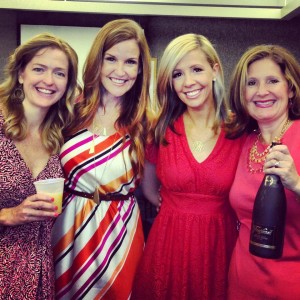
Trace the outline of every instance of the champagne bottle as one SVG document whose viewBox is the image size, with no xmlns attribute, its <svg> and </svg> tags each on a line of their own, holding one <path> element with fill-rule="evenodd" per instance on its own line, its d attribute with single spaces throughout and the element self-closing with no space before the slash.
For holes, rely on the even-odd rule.
<svg viewBox="0 0 300 300">
<path fill-rule="evenodd" d="M 285 225 L 286 207 L 286 197 L 284 188 L 279 176 L 272 174 L 266 174 L 260 186 L 255 199 L 252 216 L 252 224 L 251 228 L 249 250 L 251 254 L 264 258 L 276 259 L 281 257 L 283 249 Z M 273 146 L 279 143 L 272 143 Z"/>
</svg>

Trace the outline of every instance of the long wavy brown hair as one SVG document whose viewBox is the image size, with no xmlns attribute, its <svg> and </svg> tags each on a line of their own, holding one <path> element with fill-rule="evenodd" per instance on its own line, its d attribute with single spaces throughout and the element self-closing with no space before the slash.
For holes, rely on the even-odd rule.
<svg viewBox="0 0 300 300">
<path fill-rule="evenodd" d="M 130 135 L 132 142 L 129 150 L 131 162 L 133 166 L 134 171 L 141 175 L 143 172 L 145 152 L 145 147 L 148 129 L 148 124 L 147 111 L 149 103 L 150 67 L 151 55 L 143 30 L 138 23 L 129 19 L 119 19 L 110 22 L 101 28 L 94 41 L 85 63 L 83 74 L 83 93 L 79 100 L 74 106 L 75 119 L 73 123 L 69 128 L 68 135 L 72 135 L 82 129 L 87 127 L 92 124 L 93 119 L 99 107 L 103 106 L 102 93 L 103 87 L 101 83 L 101 69 L 105 52 L 117 44 L 121 42 L 134 39 L 137 43 L 140 51 L 139 66 L 139 73 L 133 86 L 123 97 L 121 104 L 120 114 L 115 124 L 117 129 L 124 129 Z M 133 153 L 137 156 L 135 160 Z"/>
<path fill-rule="evenodd" d="M 51 34 L 46 33 L 37 35 L 25 43 L 16 48 L 14 52 L 10 55 L 9 59 L 4 71 L 6 80 L 0 85 L 0 105 L 1 109 L 5 114 L 4 130 L 6 137 L 16 140 L 23 140 L 27 135 L 27 123 L 24 114 L 24 109 L 21 101 L 18 102 L 14 101 L 14 92 L 19 84 L 18 79 L 20 72 L 24 70 L 27 65 L 41 49 L 52 48 L 61 50 L 67 57 L 69 65 L 68 74 L 68 81 L 66 90 L 63 96 L 58 102 L 51 106 L 41 125 L 41 130 L 42 142 L 44 146 L 50 154 L 58 153 L 64 141 L 63 134 L 63 129 L 73 121 L 73 104 L 77 92 L 81 91 L 77 83 L 77 76 L 78 58 L 76 53 L 72 47 L 65 41 Z"/>
</svg>

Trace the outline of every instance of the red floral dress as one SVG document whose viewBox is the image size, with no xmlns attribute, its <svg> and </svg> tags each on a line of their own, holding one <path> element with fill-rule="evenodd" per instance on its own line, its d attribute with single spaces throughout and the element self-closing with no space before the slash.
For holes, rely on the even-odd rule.
<svg viewBox="0 0 300 300">
<path fill-rule="evenodd" d="M 50 236 L 53 220 L 48 221 L 34 222 L 18 226 L 0 226 L 0 299 L 9 299 L 18 300 L 31 299 L 29 300 L 38 299 L 43 300 L 54 299 L 54 271 Z M 32 178 L 32 175 L 14 144 L 11 140 L 6 138 L 3 131 L 3 117 L 0 113 L 0 209 L 17 206 L 29 195 L 35 194 L 34 181 L 54 177 L 62 177 L 63 175 L 58 155 L 51 156 L 43 171 L 39 174 L 37 178 Z"/>
</svg>

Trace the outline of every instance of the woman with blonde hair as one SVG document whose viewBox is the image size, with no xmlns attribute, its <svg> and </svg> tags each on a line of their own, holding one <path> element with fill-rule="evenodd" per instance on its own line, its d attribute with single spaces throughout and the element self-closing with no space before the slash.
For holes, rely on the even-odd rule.
<svg viewBox="0 0 300 300">
<path fill-rule="evenodd" d="M 143 30 L 136 22 L 128 19 L 119 19 L 108 23 L 101 28 L 92 46 L 85 64 L 83 79 L 84 85 L 83 92 L 75 107 L 75 119 L 68 131 L 68 140 L 63 147 L 60 156 L 63 167 L 67 177 L 65 188 L 67 192 L 62 216 L 57 220 L 53 235 L 55 245 L 54 249 L 56 270 L 56 299 L 100 299 L 128 299 L 131 293 L 132 283 L 136 268 L 143 250 L 144 240 L 139 209 L 134 194 L 144 169 L 144 150 L 148 128 L 146 114 L 148 102 L 150 74 L 150 53 Z"/>
<path fill-rule="evenodd" d="M 160 107 L 160 112 L 155 130 L 156 148 L 149 148 L 142 186 L 146 197 L 154 204 L 158 205 L 159 191 L 162 201 L 159 213 L 155 220 L 148 237 L 144 254 L 136 276 L 132 299 L 226 299 L 227 277 L 229 261 L 237 233 L 235 219 L 228 200 L 230 187 L 233 180 L 241 145 L 241 140 L 226 140 L 223 126 L 228 111 L 224 95 L 223 70 L 218 54 L 208 39 L 202 35 L 186 34 L 176 38 L 167 46 L 161 59 L 158 74 L 157 95 Z"/>
<path fill-rule="evenodd" d="M 35 192 L 34 181 L 56 177 L 62 177 L 63 173 L 58 154 L 64 141 L 62 132 L 65 127 L 73 119 L 72 106 L 77 90 L 77 67 L 78 61 L 76 52 L 64 41 L 50 34 L 41 34 L 21 45 L 10 56 L 5 70 L 6 78 L 0 87 L 0 199 L 0 299 L 54 299 L 54 274 L 53 257 L 51 247 L 51 231 L 54 220 L 58 215 L 52 198 Z"/>
</svg>

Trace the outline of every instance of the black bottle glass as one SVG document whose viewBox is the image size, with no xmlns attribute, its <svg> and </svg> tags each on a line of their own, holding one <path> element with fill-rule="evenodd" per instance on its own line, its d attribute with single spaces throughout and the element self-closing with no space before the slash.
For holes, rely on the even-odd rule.
<svg viewBox="0 0 300 300">
<path fill-rule="evenodd" d="M 249 249 L 250 253 L 256 256 L 273 259 L 280 258 L 282 255 L 284 239 L 286 208 L 286 197 L 284 188 L 279 176 L 272 174 L 266 174 L 260 186 L 255 199 L 252 216 L 252 224 L 251 228 Z M 272 143 L 273 146 L 279 143 Z"/>
</svg>

